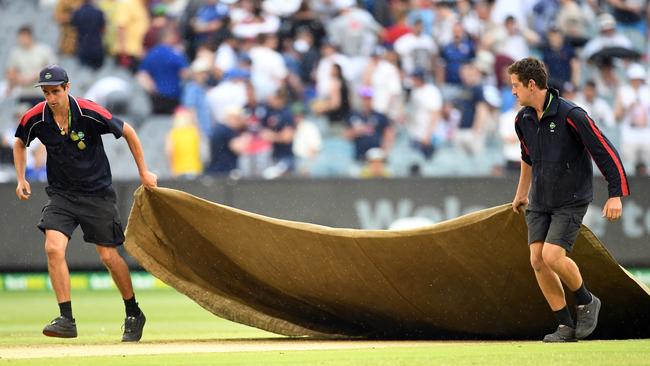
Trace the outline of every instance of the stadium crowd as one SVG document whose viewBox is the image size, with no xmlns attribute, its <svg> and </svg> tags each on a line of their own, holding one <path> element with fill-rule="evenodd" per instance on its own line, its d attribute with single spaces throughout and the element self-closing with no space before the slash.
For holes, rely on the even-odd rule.
<svg viewBox="0 0 650 366">
<path fill-rule="evenodd" d="M 0 99 L 14 106 L 11 123 L 3 135 L 0 161 L 10 165 L 13 130 L 19 116 L 43 97 L 33 86 L 41 67 L 57 62 L 69 71 L 74 95 L 91 99 L 133 122 L 142 138 L 155 140 L 153 158 L 165 157 L 168 176 L 190 178 L 207 175 L 236 177 L 325 176 L 381 177 L 419 175 L 494 175 L 517 174 L 520 158 L 519 144 L 513 125 L 517 108 L 506 67 L 516 60 L 532 55 L 541 58 L 549 68 L 550 85 L 585 109 L 620 149 L 628 174 L 646 175 L 650 157 L 650 94 L 648 70 L 650 6 L 648 0 L 242 0 L 44 0 L 34 5 L 41 12 L 50 12 L 54 32 L 58 31 L 58 44 L 43 42 L 30 24 L 18 24 L 12 29 L 15 40 L 4 61 L 4 79 L 0 84 Z M 34 146 L 28 168 L 29 179 L 45 180 L 43 147 Z M 0 1 L 3 19 L 17 1 Z"/>
</svg>

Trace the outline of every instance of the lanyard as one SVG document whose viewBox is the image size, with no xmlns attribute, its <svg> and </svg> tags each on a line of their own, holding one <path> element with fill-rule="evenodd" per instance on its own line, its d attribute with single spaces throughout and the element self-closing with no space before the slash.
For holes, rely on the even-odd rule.
<svg viewBox="0 0 650 366">
<path fill-rule="evenodd" d="M 70 131 L 71 125 L 71 110 L 69 107 L 68 112 L 68 131 Z M 60 129 L 60 133 L 62 136 L 66 134 L 65 130 L 63 128 L 59 127 Z"/>
</svg>

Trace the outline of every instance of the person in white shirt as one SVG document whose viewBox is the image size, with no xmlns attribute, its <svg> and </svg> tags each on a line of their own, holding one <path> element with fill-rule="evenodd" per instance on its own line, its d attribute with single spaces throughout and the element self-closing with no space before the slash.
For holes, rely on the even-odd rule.
<svg viewBox="0 0 650 366">
<path fill-rule="evenodd" d="M 407 127 L 412 146 L 420 152 L 427 159 L 431 159 L 435 151 L 436 147 L 445 141 L 447 134 L 446 127 L 441 121 L 441 114 L 443 103 L 442 95 L 436 86 L 426 81 L 427 77 L 426 71 L 422 69 L 417 69 L 410 75 L 413 81 L 414 87 L 411 93 L 409 106 L 411 118 L 407 121 Z"/>
<path fill-rule="evenodd" d="M 391 63 L 384 59 L 385 50 L 377 47 L 365 68 L 363 79 L 363 84 L 369 87 L 375 92 L 372 101 L 374 110 L 386 115 L 392 120 L 397 121 L 402 119 L 404 110 L 402 90 L 402 85 L 400 71 Z"/>
<path fill-rule="evenodd" d="M 615 118 L 621 122 L 621 157 L 625 166 L 628 171 L 634 171 L 636 167 L 641 164 L 645 166 L 650 166 L 650 88 L 646 83 L 646 73 L 643 67 L 639 64 L 633 64 L 627 69 L 628 84 L 624 84 L 618 89 L 615 106 Z"/>
<path fill-rule="evenodd" d="M 274 34 L 260 34 L 258 38 L 257 44 L 249 50 L 249 55 L 252 61 L 252 69 L 251 76 L 257 99 L 260 100 L 265 100 L 276 93 L 283 84 L 288 74 L 288 70 L 281 54 L 276 51 L 278 43 L 278 37 Z"/>
<path fill-rule="evenodd" d="M 403 70 L 410 75 L 417 67 L 428 71 L 434 70 L 433 64 L 438 53 L 438 48 L 433 38 L 423 32 L 423 24 L 421 20 L 417 20 L 413 26 L 413 32 L 404 35 L 398 38 L 394 45 L 394 49 L 401 56 Z"/>
</svg>

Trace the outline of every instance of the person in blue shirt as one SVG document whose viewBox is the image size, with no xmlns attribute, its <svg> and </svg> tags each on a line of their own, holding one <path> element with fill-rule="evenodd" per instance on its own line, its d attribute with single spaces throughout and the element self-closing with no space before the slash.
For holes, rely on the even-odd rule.
<svg viewBox="0 0 650 366">
<path fill-rule="evenodd" d="M 354 141 L 355 151 L 355 159 L 360 162 L 364 162 L 366 153 L 370 148 L 381 147 L 385 152 L 389 151 L 394 139 L 394 131 L 387 116 L 372 109 L 372 102 L 373 92 L 371 88 L 365 87 L 360 89 L 359 94 L 362 99 L 362 105 L 361 110 L 353 112 L 347 121 L 348 126 L 346 132 L 346 137 Z"/>
<path fill-rule="evenodd" d="M 295 162 L 295 158 L 292 150 L 293 138 L 295 130 L 295 125 L 293 116 L 286 104 L 286 94 L 281 90 L 268 98 L 265 112 L 261 119 L 262 130 L 260 132 L 262 138 L 272 143 L 272 157 L 274 165 L 281 167 L 283 173 L 294 171 Z"/>
<path fill-rule="evenodd" d="M 445 63 L 445 83 L 456 85 L 462 84 L 460 73 L 461 66 L 464 64 L 469 62 L 474 59 L 476 53 L 474 41 L 467 35 L 461 23 L 456 23 L 453 28 L 453 41 L 450 43 L 445 45 L 441 48 L 440 55 Z"/>
<path fill-rule="evenodd" d="M 152 100 L 153 114 L 172 114 L 180 102 L 182 90 L 182 82 L 189 74 L 188 61 L 185 55 L 175 47 L 178 43 L 178 35 L 174 29 L 166 29 L 161 34 L 161 43 L 153 48 L 146 54 L 139 67 L 139 71 L 136 77 L 138 81 L 147 92 Z"/>
<path fill-rule="evenodd" d="M 251 134 L 246 132 L 247 124 L 243 111 L 240 107 L 231 106 L 225 111 L 223 122 L 217 123 L 214 128 L 210 140 L 210 145 L 211 157 L 210 162 L 205 170 L 206 174 L 213 175 L 227 176 L 237 170 L 238 166 L 238 157 L 246 152 L 251 140 Z"/>
<path fill-rule="evenodd" d="M 94 69 L 98 69 L 103 65 L 104 59 L 103 36 L 106 23 L 104 14 L 98 7 L 94 5 L 92 0 L 85 0 L 84 4 L 73 13 L 70 23 L 77 30 L 77 45 L 76 49 L 77 57 L 82 65 L 88 66 Z"/>
</svg>

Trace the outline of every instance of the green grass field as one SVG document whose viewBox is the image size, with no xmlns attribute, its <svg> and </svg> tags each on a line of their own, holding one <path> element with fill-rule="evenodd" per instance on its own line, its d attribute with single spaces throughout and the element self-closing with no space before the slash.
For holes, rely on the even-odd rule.
<svg viewBox="0 0 650 366">
<path fill-rule="evenodd" d="M 79 337 L 70 341 L 41 336 L 41 328 L 58 313 L 53 294 L 49 292 L 0 292 L 0 365 L 91 365 L 95 366 L 114 365 L 365 365 L 536 365 L 552 364 L 573 365 L 650 365 L 650 340 L 606 341 L 583 341 L 576 344 L 549 345 L 536 342 L 383 342 L 330 341 L 321 342 L 328 348 L 344 348 L 308 350 L 312 342 L 304 339 L 290 339 L 217 318 L 174 290 L 139 290 L 138 299 L 148 319 L 144 337 L 139 344 L 120 345 L 123 306 L 117 291 L 73 291 L 73 308 L 78 325 Z M 165 347 L 171 349 L 177 346 L 187 347 L 187 352 L 166 354 Z M 83 356 L 57 357 L 71 350 L 81 351 Z M 124 354 L 105 355 L 101 350 L 124 349 Z M 269 350 L 259 350 L 261 344 L 270 344 Z M 20 356 L 33 358 L 16 358 L 17 349 L 21 352 Z M 247 351 L 246 345 L 250 345 L 256 351 Z M 147 350 L 157 348 L 156 352 L 146 354 Z M 129 354 L 135 351 L 145 355 Z"/>
</svg>

